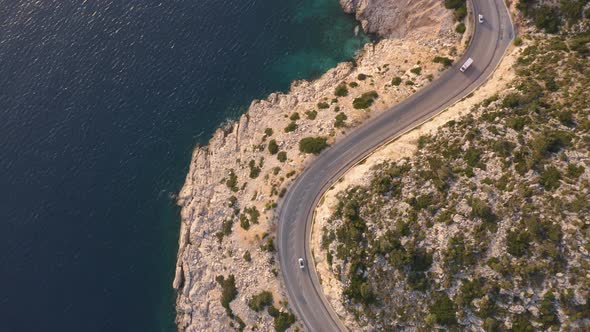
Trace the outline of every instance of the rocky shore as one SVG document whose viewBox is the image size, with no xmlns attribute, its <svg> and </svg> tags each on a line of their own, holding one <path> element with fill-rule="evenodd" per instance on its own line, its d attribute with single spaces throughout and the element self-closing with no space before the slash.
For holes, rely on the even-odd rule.
<svg viewBox="0 0 590 332">
<path fill-rule="evenodd" d="M 365 31 L 383 37 L 378 43 L 365 45 L 353 62 L 342 63 L 312 82 L 303 80 L 294 82 L 288 93 L 273 93 L 265 100 L 255 100 L 240 119 L 217 130 L 207 146 L 199 146 L 194 151 L 185 183 L 178 197 L 178 204 L 182 207 L 178 257 L 173 287 L 178 290 L 177 307 L 177 324 L 180 331 L 215 331 L 237 329 L 268 331 L 277 326 L 277 319 L 256 307 L 251 300 L 256 295 L 266 291 L 272 294 L 272 305 L 285 313 L 289 310 L 274 254 L 275 218 L 276 206 L 293 180 L 313 158 L 313 154 L 302 153 L 299 148 L 300 140 L 307 137 L 324 137 L 331 145 L 354 127 L 404 99 L 437 77 L 444 68 L 444 64 L 432 62 L 435 57 L 456 58 L 462 51 L 464 43 L 454 29 L 452 13 L 444 8 L 441 0 L 402 1 L 384 0 L 342 1 L 341 5 L 347 12 L 354 13 Z M 226 277 L 235 276 L 235 292 L 228 292 L 218 276 Z"/>
</svg>

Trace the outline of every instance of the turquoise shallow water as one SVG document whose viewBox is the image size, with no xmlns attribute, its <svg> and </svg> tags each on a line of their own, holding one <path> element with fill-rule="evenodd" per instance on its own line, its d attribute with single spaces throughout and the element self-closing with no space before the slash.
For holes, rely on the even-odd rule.
<svg viewBox="0 0 590 332">
<path fill-rule="evenodd" d="M 206 143 L 213 131 L 225 120 L 240 115 L 254 98 L 263 98 L 272 91 L 286 91 L 293 79 L 312 78 L 350 57 L 369 39 L 352 34 L 356 23 L 342 12 L 336 0 L 237 1 L 189 0 L 158 2 L 143 0 L 112 1 L 54 0 L 35 2 L 20 0 L 0 0 L 0 186 L 0 274 L 5 286 L 0 294 L 1 331 L 174 331 L 174 292 L 171 287 L 176 257 L 179 215 L 171 195 L 181 189 L 194 145 Z"/>
</svg>

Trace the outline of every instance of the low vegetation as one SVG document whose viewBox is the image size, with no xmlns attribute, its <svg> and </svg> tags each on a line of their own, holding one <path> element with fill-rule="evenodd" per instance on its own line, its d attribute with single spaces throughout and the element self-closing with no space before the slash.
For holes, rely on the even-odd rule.
<svg viewBox="0 0 590 332">
<path fill-rule="evenodd" d="M 379 97 L 376 91 L 370 91 L 365 93 L 364 93 L 359 97 L 355 98 L 353 101 L 353 107 L 356 109 L 366 109 L 370 107 L 374 102 L 375 99 Z"/>
<path fill-rule="evenodd" d="M 474 106 L 471 113 L 445 125 L 434 135 L 420 137 L 416 155 L 397 161 L 386 161 L 372 168 L 370 177 L 361 185 L 352 186 L 338 194 L 334 212 L 323 229 L 321 245 L 330 267 L 343 286 L 342 303 L 362 327 L 370 330 L 377 326 L 385 330 L 413 330 L 417 325 L 427 330 L 541 331 L 550 330 L 587 331 L 590 320 L 590 236 L 590 192 L 590 85 L 590 60 L 584 39 L 588 32 L 562 34 L 559 39 L 525 38 L 527 45 L 514 65 L 517 78 L 499 93 Z M 562 27 L 569 24 L 565 14 L 570 6 L 581 9 L 568 1 L 562 1 L 558 13 Z M 452 60 L 437 57 L 434 61 L 450 67 Z M 444 1 L 458 10 L 465 1 Z"/>
<path fill-rule="evenodd" d="M 327 142 L 327 137 L 307 137 L 300 140 L 299 145 L 299 150 L 304 153 L 314 154 L 318 154 L 330 145 Z"/>
</svg>

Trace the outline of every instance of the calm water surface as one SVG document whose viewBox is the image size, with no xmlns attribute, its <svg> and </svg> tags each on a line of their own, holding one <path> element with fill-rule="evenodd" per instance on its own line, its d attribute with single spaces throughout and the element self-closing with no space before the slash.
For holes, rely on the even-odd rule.
<svg viewBox="0 0 590 332">
<path fill-rule="evenodd" d="M 206 142 L 218 124 L 243 112 L 253 98 L 261 98 L 273 91 L 286 90 L 293 79 L 314 77 L 351 56 L 368 39 L 364 36 L 354 37 L 354 20 L 341 12 L 337 0 L 183 0 L 161 1 L 135 0 L 0 0 L 0 217 L 0 331 L 173 331 L 175 294 L 171 288 L 177 243 L 179 213 L 170 196 L 182 186 L 193 145 Z"/>
</svg>

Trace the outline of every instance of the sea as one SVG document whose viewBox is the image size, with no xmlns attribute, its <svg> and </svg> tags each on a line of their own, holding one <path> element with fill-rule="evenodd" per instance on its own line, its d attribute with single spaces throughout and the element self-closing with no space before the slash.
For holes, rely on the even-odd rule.
<svg viewBox="0 0 590 332">
<path fill-rule="evenodd" d="M 205 144 L 219 125 L 244 113 L 252 100 L 266 97 L 272 91 L 287 91 L 292 79 L 314 79 L 339 62 L 350 59 L 370 39 L 362 34 L 354 35 L 356 24 L 352 16 L 344 14 L 335 0 L 0 0 L 0 332 L 74 331 L 175 331 L 175 291 L 171 288 L 178 244 L 179 210 L 173 197 L 183 185 L 194 145 Z"/>
</svg>

